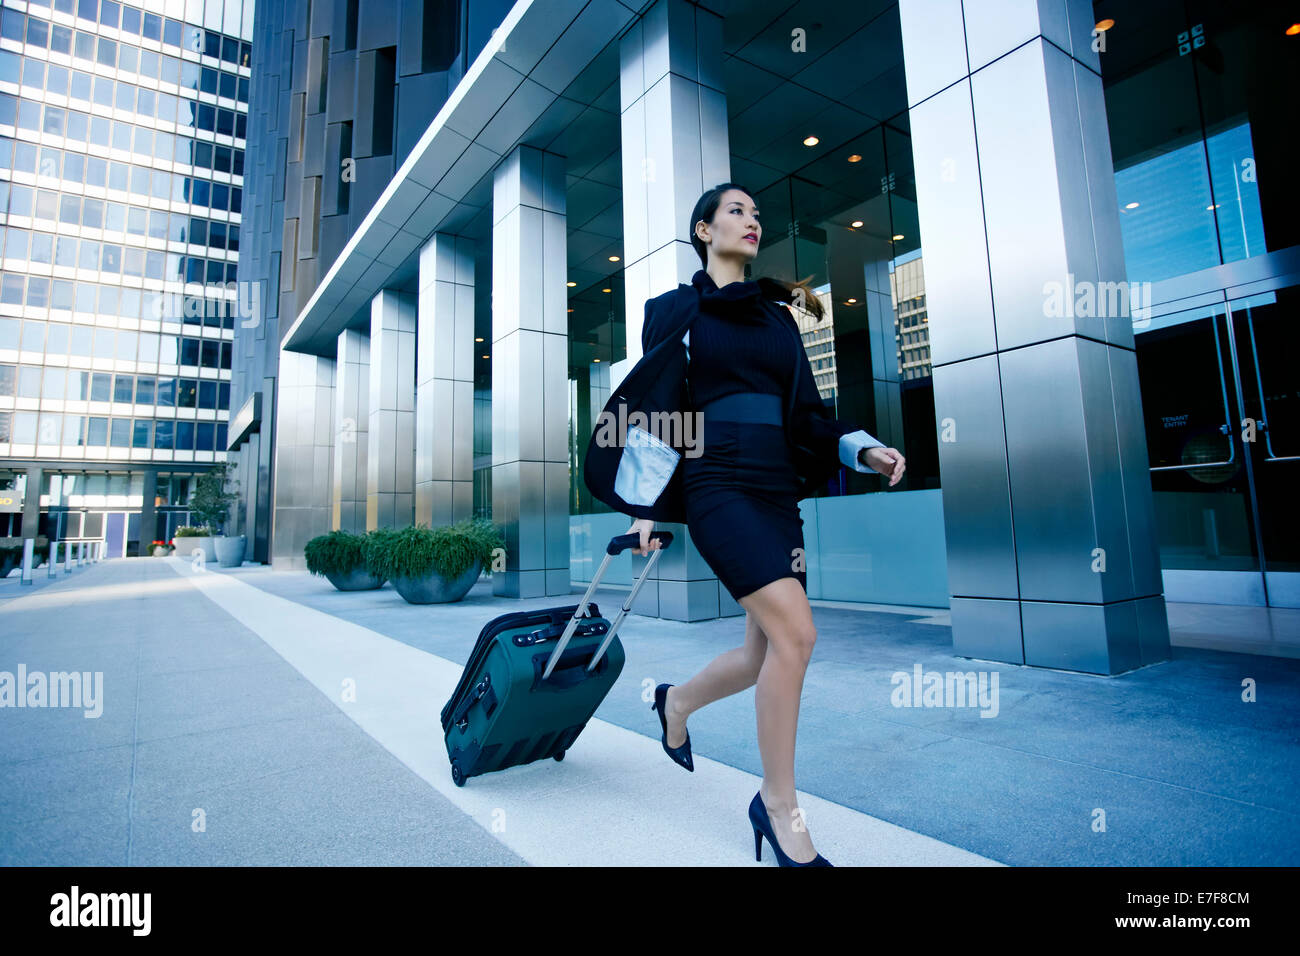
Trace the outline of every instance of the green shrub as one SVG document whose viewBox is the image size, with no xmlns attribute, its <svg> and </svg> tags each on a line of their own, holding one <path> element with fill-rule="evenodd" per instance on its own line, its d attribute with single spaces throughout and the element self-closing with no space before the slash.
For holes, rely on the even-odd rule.
<svg viewBox="0 0 1300 956">
<path fill-rule="evenodd" d="M 365 564 L 363 548 L 366 539 L 366 535 L 340 530 L 336 530 L 324 535 L 318 536 L 309 541 L 305 547 L 305 557 L 308 570 L 314 575 L 347 574 Z"/>
<path fill-rule="evenodd" d="M 381 569 L 385 567 L 387 563 L 386 553 L 393 538 L 397 533 L 394 529 L 382 528 L 369 531 L 364 536 L 362 544 L 362 560 L 368 573 L 374 576 L 388 578 L 387 574 Z"/>
<path fill-rule="evenodd" d="M 366 562 L 371 573 L 390 579 L 401 577 L 420 578 L 434 572 L 446 578 L 458 578 L 478 560 L 483 567 L 490 566 L 493 550 L 504 545 L 504 541 L 491 522 L 483 518 L 469 518 L 451 525 L 430 529 L 424 525 L 397 530 L 372 531 L 367 537 Z"/>
<path fill-rule="evenodd" d="M 239 482 L 230 480 L 231 467 L 229 462 L 220 462 L 198 475 L 187 507 L 205 526 L 223 531 L 229 512 L 230 505 L 238 499 L 237 489 Z M 227 484 L 232 484 L 232 490 L 227 490 Z"/>
<path fill-rule="evenodd" d="M 185 537 L 204 537 L 211 536 L 212 532 L 210 528 L 205 526 L 179 526 L 173 534 L 173 539 Z"/>
</svg>

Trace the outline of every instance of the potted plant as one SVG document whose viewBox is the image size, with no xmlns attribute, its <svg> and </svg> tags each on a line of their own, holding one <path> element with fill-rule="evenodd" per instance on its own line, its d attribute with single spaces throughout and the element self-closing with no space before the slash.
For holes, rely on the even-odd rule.
<svg viewBox="0 0 1300 956">
<path fill-rule="evenodd" d="M 151 552 L 154 557 L 164 557 L 170 555 L 174 550 L 173 546 L 168 542 L 160 540 L 151 541 Z"/>
<path fill-rule="evenodd" d="M 216 562 L 216 557 L 213 548 L 211 529 L 205 526 L 181 526 L 176 529 L 173 538 L 174 552 L 176 556 L 184 558 L 191 558 L 195 549 L 200 550 L 206 561 Z"/>
<path fill-rule="evenodd" d="M 233 487 L 228 490 L 230 466 L 228 462 L 220 462 L 197 477 L 189 504 L 190 511 L 206 524 L 216 530 L 213 543 L 215 561 L 222 567 L 239 567 L 243 562 L 247 541 L 243 535 L 228 536 L 224 532 L 230 506 L 238 497 L 236 490 L 238 482 L 233 482 Z"/>
<path fill-rule="evenodd" d="M 373 533 L 367 536 L 367 564 L 373 572 L 387 578 L 407 602 L 415 604 L 443 603 L 461 600 L 477 580 L 484 565 L 489 563 L 494 549 L 505 546 L 502 537 L 490 522 L 482 518 L 472 518 L 434 529 L 422 525 L 384 533 Z"/>
<path fill-rule="evenodd" d="M 325 576 L 339 591 L 371 590 L 382 587 L 385 582 L 384 577 L 370 573 L 366 565 L 364 547 L 367 536 L 336 529 L 328 534 L 315 537 L 305 546 L 305 557 L 308 570 L 314 575 Z"/>
</svg>

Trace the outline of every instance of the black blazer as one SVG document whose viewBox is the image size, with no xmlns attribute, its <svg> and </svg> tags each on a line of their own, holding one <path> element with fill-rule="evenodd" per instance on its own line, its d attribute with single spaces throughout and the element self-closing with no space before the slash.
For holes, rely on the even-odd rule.
<svg viewBox="0 0 1300 956">
<path fill-rule="evenodd" d="M 681 284 L 675 289 L 646 301 L 642 338 L 643 356 L 613 393 L 598 418 L 586 452 L 582 477 L 594 497 L 622 513 L 659 522 L 686 523 L 686 514 L 680 458 L 687 450 L 679 430 L 655 428 L 656 413 L 691 414 L 686 385 L 687 355 L 681 339 L 698 313 L 699 293 L 693 285 Z M 856 462 L 857 449 L 884 445 L 859 427 L 832 417 L 822 401 L 795 321 L 787 306 L 769 302 L 779 310 L 798 350 L 794 386 L 785 393 L 785 431 L 802 484 L 796 499 L 806 498 L 827 482 L 844 462 L 841 456 L 852 453 L 856 471 L 874 471 Z M 855 435 L 850 442 L 840 443 L 844 435 Z"/>
</svg>

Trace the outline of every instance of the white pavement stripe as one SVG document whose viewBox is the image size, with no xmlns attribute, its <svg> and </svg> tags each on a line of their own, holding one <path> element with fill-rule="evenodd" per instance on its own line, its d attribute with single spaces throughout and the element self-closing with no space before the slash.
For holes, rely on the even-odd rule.
<svg viewBox="0 0 1300 956">
<path fill-rule="evenodd" d="M 537 866 L 754 865 L 752 829 L 745 812 L 761 778 L 695 753 L 693 775 L 678 767 L 663 752 L 659 740 L 593 717 L 562 763 L 546 760 L 470 778 L 462 789 L 452 782 L 439 716 L 462 672 L 463 663 L 449 661 L 347 621 L 276 596 L 224 574 L 196 570 L 174 557 L 167 562 L 226 612 L 265 641 L 371 737 L 523 859 Z M 823 799 L 800 792 L 799 799 L 817 847 L 834 865 L 1003 865 L 989 859 Z M 344 681 L 354 681 L 356 702 L 343 700 Z M 775 865 L 775 857 L 764 839 L 763 865 Z"/>
</svg>

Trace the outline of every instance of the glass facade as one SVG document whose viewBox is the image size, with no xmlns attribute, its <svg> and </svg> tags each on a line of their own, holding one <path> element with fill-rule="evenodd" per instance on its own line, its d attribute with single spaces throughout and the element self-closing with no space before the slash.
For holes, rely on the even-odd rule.
<svg viewBox="0 0 1300 956">
<path fill-rule="evenodd" d="M 1287 32 L 1292 19 L 1277 4 L 1232 4 L 1157 0 L 1137 6 L 1095 2 L 1096 17 L 1114 19 L 1101 60 L 1128 279 L 1155 285 L 1156 306 L 1194 291 L 1218 300 L 1192 309 L 1166 303 L 1156 318 L 1134 322 L 1162 563 L 1166 571 L 1300 572 L 1300 519 L 1289 491 L 1300 478 L 1297 308 L 1300 289 L 1272 264 L 1274 255 L 1300 246 L 1300 212 L 1290 178 L 1293 113 L 1289 93 L 1300 85 L 1300 37 Z M 1264 290 L 1252 295 L 1233 294 L 1236 280 L 1211 278 L 1217 274 L 1263 279 Z"/>
<path fill-rule="evenodd" d="M 57 489 L 109 479 L 92 469 L 77 473 L 76 463 L 121 461 L 152 468 L 120 473 L 132 482 L 151 480 L 171 462 L 199 464 L 225 459 L 234 322 L 250 308 L 237 283 L 255 0 L 168 0 L 145 9 L 108 0 L 53 0 L 0 9 L 0 464 L 39 463 L 45 472 L 42 505 L 56 513 L 54 531 L 64 533 L 69 496 Z M 141 495 L 109 504 L 103 493 L 89 492 L 77 507 L 141 509 Z M 135 553 L 129 518 L 123 519 L 118 553 Z"/>
</svg>

